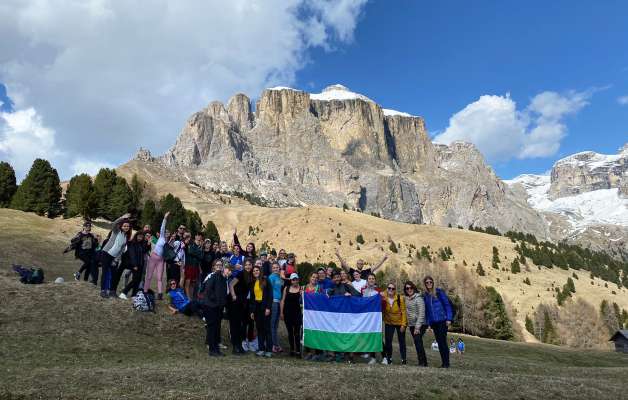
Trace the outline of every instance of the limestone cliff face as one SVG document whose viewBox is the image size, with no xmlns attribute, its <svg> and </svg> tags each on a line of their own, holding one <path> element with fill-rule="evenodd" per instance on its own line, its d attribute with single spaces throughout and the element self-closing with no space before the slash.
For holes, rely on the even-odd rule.
<svg viewBox="0 0 628 400">
<path fill-rule="evenodd" d="M 626 195 L 628 183 L 628 143 L 615 155 L 604 155 L 590 151 L 574 154 L 555 163 L 551 173 L 550 198 L 555 199 L 601 189 L 619 188 L 621 193 Z"/>
<path fill-rule="evenodd" d="M 333 85 L 318 95 L 288 88 L 267 89 L 261 95 L 252 113 L 250 100 L 240 93 L 229 100 L 227 107 L 218 102 L 211 102 L 207 108 L 192 115 L 185 125 L 173 147 L 160 158 L 159 162 L 207 189 L 249 193 L 264 199 L 270 205 L 279 206 L 315 204 L 357 207 L 367 213 L 377 213 L 383 217 L 407 222 L 481 226 L 492 225 L 501 230 L 516 229 L 546 237 L 547 231 L 541 216 L 511 192 L 485 163 L 480 153 L 471 145 L 456 142 L 449 147 L 433 145 L 429 139 L 423 118 L 383 109 L 375 102 L 340 85 Z"/>
</svg>

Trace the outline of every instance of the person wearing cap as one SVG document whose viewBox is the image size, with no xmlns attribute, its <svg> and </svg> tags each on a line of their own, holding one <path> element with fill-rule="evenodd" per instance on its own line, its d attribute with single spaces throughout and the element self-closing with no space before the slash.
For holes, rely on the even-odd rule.
<svg viewBox="0 0 628 400">
<path fill-rule="evenodd" d="M 302 297 L 302 289 L 299 283 L 299 277 L 297 273 L 292 273 L 289 277 L 290 282 L 289 286 L 284 287 L 280 305 L 280 318 L 284 321 L 287 330 L 290 349 L 290 356 L 295 357 L 301 357 L 301 331 L 303 322 L 303 318 L 301 305 Z"/>
<path fill-rule="evenodd" d="M 97 277 L 97 270 L 94 257 L 95 255 L 95 250 L 98 244 L 98 242 L 91 232 L 91 222 L 87 221 L 83 224 L 81 231 L 71 240 L 71 245 L 63 252 L 67 252 L 74 249 L 75 253 L 75 258 L 81 260 L 82 264 L 80 268 L 74 275 L 75 280 L 80 280 L 81 275 L 84 271 L 84 281 L 87 281 L 89 276 L 92 275 L 92 283 L 96 285 Z"/>
<path fill-rule="evenodd" d="M 283 351 L 279 345 L 278 334 L 277 334 L 280 317 L 280 305 L 282 298 L 282 288 L 284 288 L 284 284 L 280 274 L 280 265 L 276 262 L 272 264 L 272 273 L 267 277 L 273 291 L 273 300 L 271 312 L 271 323 L 272 351 L 274 354 Z M 255 265 L 261 268 L 257 263 L 261 264 L 260 260 L 258 260 Z"/>
<path fill-rule="evenodd" d="M 340 254 L 337 248 L 335 253 L 340 262 L 343 269 L 349 273 L 349 277 L 353 280 L 354 272 L 360 273 L 361 279 L 366 280 L 369 274 L 375 274 L 378 269 L 385 263 L 388 258 L 388 254 L 385 254 L 381 261 L 378 264 L 371 268 L 364 268 L 365 264 L 364 260 L 358 259 L 356 263 L 356 268 L 350 268 L 348 264 L 344 258 Z"/>
<path fill-rule="evenodd" d="M 272 263 L 268 258 L 268 254 L 267 250 L 263 249 L 260 252 L 260 256 L 258 260 L 259 261 L 261 261 L 262 265 L 262 272 L 264 276 L 269 277 L 272 272 Z"/>
</svg>

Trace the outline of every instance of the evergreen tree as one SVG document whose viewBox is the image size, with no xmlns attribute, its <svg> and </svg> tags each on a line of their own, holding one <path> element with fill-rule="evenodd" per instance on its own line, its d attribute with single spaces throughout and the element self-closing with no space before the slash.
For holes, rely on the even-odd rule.
<svg viewBox="0 0 628 400">
<path fill-rule="evenodd" d="M 360 244 L 364 244 L 365 242 L 365 241 L 362 234 L 358 234 L 356 238 L 356 242 Z"/>
<path fill-rule="evenodd" d="M 492 267 L 495 269 L 499 269 L 499 265 L 497 265 L 501 262 L 499 256 L 499 252 L 497 248 L 498 247 L 493 246 L 492 250 L 493 254 L 492 261 Z"/>
<path fill-rule="evenodd" d="M 481 263 L 482 262 L 478 262 L 477 269 L 476 267 L 476 272 L 477 272 L 479 276 L 485 276 L 485 272 Z"/>
<path fill-rule="evenodd" d="M 94 196 L 94 203 L 96 207 L 96 215 L 110 220 L 120 217 L 118 216 L 111 217 L 110 212 L 110 199 L 117 180 L 117 175 L 115 169 L 101 168 L 99 171 L 94 180 L 93 186 Z M 123 213 L 119 215 L 125 214 Z"/>
<path fill-rule="evenodd" d="M 541 339 L 542 343 L 554 343 L 556 339 L 556 332 L 551 318 L 548 312 L 546 310 L 544 313 L 544 324 L 543 335 Z"/>
<path fill-rule="evenodd" d="M 6 162 L 0 162 L 0 207 L 8 207 L 11 201 L 11 199 L 15 193 L 17 189 L 16 179 L 15 172 L 11 165 Z"/>
<path fill-rule="evenodd" d="M 11 203 L 11 207 L 23 211 L 35 212 L 39 215 L 46 215 L 51 219 L 61 213 L 61 196 L 62 192 L 57 171 L 52 167 L 48 161 L 41 159 L 36 159 L 33 164 L 28 174 L 19 186 L 12 199 Z"/>
<path fill-rule="evenodd" d="M 161 221 L 164 217 L 158 211 L 154 201 L 149 199 L 144 202 L 144 205 L 141 211 L 141 224 L 150 226 L 153 233 L 159 232 L 161 225 Z"/>
<path fill-rule="evenodd" d="M 511 272 L 514 274 L 521 272 L 518 258 L 516 258 L 512 261 L 511 266 Z"/>
<path fill-rule="evenodd" d="M 133 195 L 125 179 L 121 177 L 116 177 L 110 196 L 106 214 L 103 216 L 109 220 L 114 220 L 126 213 L 132 211 L 132 207 Z"/>
<path fill-rule="evenodd" d="M 204 237 L 207 239 L 211 239 L 212 242 L 219 242 L 220 238 L 218 230 L 216 226 L 213 221 L 209 220 L 205 226 L 204 231 Z"/>
<path fill-rule="evenodd" d="M 395 241 L 391 241 L 389 246 L 389 250 L 394 253 L 397 253 L 398 251 L 396 244 L 393 242 Z"/>
<path fill-rule="evenodd" d="M 170 232 L 174 232 L 178 226 L 187 224 L 187 216 L 184 208 L 179 198 L 176 197 L 169 193 L 160 199 L 160 211 L 163 213 L 170 212 L 167 224 L 167 228 Z"/>
<path fill-rule="evenodd" d="M 88 174 L 79 174 L 81 175 L 76 175 L 70 179 L 65 195 L 66 205 L 64 216 L 66 218 L 71 218 L 77 216 L 81 216 L 86 219 L 90 219 L 94 217 L 96 212 L 94 201 L 93 186 L 91 178 Z"/>
<path fill-rule="evenodd" d="M 421 257 L 426 259 L 430 262 L 432 261 L 431 256 L 427 247 L 423 246 L 421 248 L 421 254 L 420 252 Z"/>
<path fill-rule="evenodd" d="M 506 307 L 500 294 L 492 287 L 486 287 L 487 297 L 487 303 L 484 309 L 484 316 L 487 321 L 491 321 L 491 325 L 488 332 L 489 337 L 502 340 L 511 340 L 514 336 L 511 322 L 506 310 Z"/>
<path fill-rule="evenodd" d="M 525 323 L 525 327 L 527 331 L 533 335 L 534 335 L 534 325 L 532 319 L 527 315 L 526 314 Z"/>
<path fill-rule="evenodd" d="M 202 233 L 203 229 L 203 223 L 197 211 L 186 210 L 186 226 L 189 232 L 193 235 L 197 233 Z"/>
<path fill-rule="evenodd" d="M 132 177 L 130 188 L 131 192 L 131 207 L 130 205 L 131 212 L 136 213 L 139 211 L 143 194 L 145 187 L 145 183 L 139 179 L 135 173 Z"/>
<path fill-rule="evenodd" d="M 574 282 L 571 277 L 568 277 L 567 282 L 564 288 L 564 291 L 566 291 L 570 293 L 575 293 L 576 291 Z"/>
</svg>

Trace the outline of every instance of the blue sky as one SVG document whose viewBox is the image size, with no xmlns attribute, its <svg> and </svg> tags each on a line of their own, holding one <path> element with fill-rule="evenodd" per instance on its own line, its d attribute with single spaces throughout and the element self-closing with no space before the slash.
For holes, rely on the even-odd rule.
<svg viewBox="0 0 628 400">
<path fill-rule="evenodd" d="M 576 114 L 564 118 L 568 132 L 555 155 L 541 158 L 513 159 L 492 164 L 499 175 L 506 178 L 527 172 L 538 173 L 548 170 L 557 158 L 584 150 L 613 153 L 628 140 L 628 106 L 619 104 L 617 98 L 628 94 L 628 1 L 585 2 L 561 1 L 495 2 L 491 1 L 465 2 L 445 1 L 441 2 L 403 1 L 404 7 L 392 7 L 390 2 L 378 1 L 368 3 L 356 30 L 354 42 L 331 53 L 318 49 L 312 52 L 310 64 L 297 74 L 299 87 L 318 90 L 330 83 L 341 82 L 353 90 L 367 95 L 384 106 L 423 116 L 431 133 L 445 130 L 452 115 L 485 94 L 503 95 L 507 93 L 523 108 L 533 96 L 544 91 L 558 92 L 595 90 L 586 106 Z"/>
<path fill-rule="evenodd" d="M 22 178 L 36 157 L 49 158 L 64 180 L 79 172 L 95 174 L 100 167 L 111 167 L 128 161 L 140 146 L 160 155 L 172 145 L 187 118 L 213 100 L 225 100 L 240 91 L 255 99 L 265 87 L 286 85 L 317 93 L 329 84 L 340 83 L 379 102 L 382 106 L 424 117 L 430 134 L 438 141 L 466 140 L 475 143 L 502 178 L 547 171 L 558 158 L 586 149 L 613 154 L 628 138 L 628 1 L 483 1 L 267 0 L 256 4 L 243 0 L 225 2 L 156 0 L 148 6 L 136 2 L 87 0 L 76 2 L 59 0 L 54 7 L 45 7 L 36 0 L 21 0 L 0 9 L 0 102 L 0 159 L 10 161 Z"/>
</svg>

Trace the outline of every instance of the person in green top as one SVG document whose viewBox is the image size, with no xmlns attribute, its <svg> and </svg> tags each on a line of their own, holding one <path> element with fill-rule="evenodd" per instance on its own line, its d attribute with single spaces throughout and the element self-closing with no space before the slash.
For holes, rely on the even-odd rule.
<svg viewBox="0 0 628 400">
<path fill-rule="evenodd" d="M 203 236 L 200 232 L 195 235 L 194 242 L 186 243 L 185 251 L 186 253 L 185 259 L 186 263 L 184 270 L 184 289 L 186 294 L 189 299 L 193 300 L 196 290 L 195 290 L 200 274 L 200 267 L 203 260 Z"/>
</svg>

